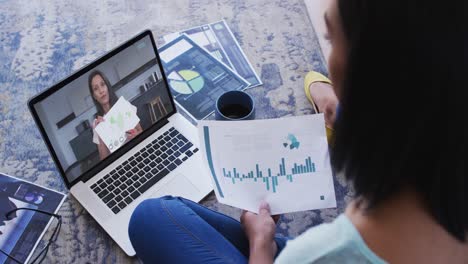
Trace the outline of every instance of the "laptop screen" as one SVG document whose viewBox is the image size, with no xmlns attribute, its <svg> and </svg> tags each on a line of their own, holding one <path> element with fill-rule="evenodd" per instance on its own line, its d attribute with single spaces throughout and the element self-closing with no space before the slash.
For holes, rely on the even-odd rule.
<svg viewBox="0 0 468 264">
<path fill-rule="evenodd" d="M 116 151 L 139 136 L 160 120 L 174 112 L 174 106 L 165 79 L 149 33 L 144 37 L 133 43 L 127 43 L 125 48 L 110 56 L 105 56 L 105 60 L 100 59 L 91 65 L 95 66 L 88 69 L 70 82 L 66 84 L 34 105 L 39 121 L 43 128 L 43 133 L 49 142 L 49 147 L 55 152 L 56 160 L 64 172 L 69 184 L 104 160 L 115 156 Z"/>
</svg>

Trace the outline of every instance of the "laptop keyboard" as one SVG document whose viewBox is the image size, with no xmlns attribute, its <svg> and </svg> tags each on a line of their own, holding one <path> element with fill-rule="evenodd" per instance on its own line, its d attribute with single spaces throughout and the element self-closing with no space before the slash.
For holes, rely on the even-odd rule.
<svg viewBox="0 0 468 264">
<path fill-rule="evenodd" d="M 193 144 L 173 127 L 172 127 L 149 144 L 91 186 L 91 188 L 114 213 L 116 214 L 160 180 L 170 172 L 174 170 L 199 150 L 194 148 Z"/>
</svg>

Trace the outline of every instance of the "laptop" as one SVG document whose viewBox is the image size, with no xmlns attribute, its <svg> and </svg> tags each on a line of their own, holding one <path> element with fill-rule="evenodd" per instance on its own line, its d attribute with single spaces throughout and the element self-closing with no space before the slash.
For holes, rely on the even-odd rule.
<svg viewBox="0 0 468 264">
<path fill-rule="evenodd" d="M 200 167 L 202 163 L 200 154 L 196 127 L 178 113 L 166 79 L 151 31 L 146 30 L 53 86 L 30 99 L 28 106 L 58 169 L 66 185 L 70 192 L 123 250 L 129 256 L 136 255 L 128 236 L 128 226 L 131 215 L 137 205 L 145 199 L 167 195 L 181 196 L 197 202 L 204 198 L 212 189 L 210 180 Z"/>
</svg>

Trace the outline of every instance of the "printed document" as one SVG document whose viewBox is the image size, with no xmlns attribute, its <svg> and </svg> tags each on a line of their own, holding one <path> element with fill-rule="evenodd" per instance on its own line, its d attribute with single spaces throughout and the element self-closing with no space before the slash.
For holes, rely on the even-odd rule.
<svg viewBox="0 0 468 264">
<path fill-rule="evenodd" d="M 95 130 L 110 151 L 112 153 L 122 146 L 126 141 L 126 132 L 136 127 L 140 120 L 136 114 L 137 108 L 129 103 L 124 97 L 120 97 L 116 103 L 112 107 L 107 114 L 103 117 L 105 121 L 100 123 L 96 126 Z"/>
<path fill-rule="evenodd" d="M 175 39 L 180 35 L 185 34 L 189 36 L 195 43 L 204 48 L 214 57 L 232 69 L 250 83 L 249 89 L 250 88 L 262 85 L 262 81 L 255 71 L 254 69 L 225 20 L 194 27 L 183 31 L 170 34 L 164 36 L 161 42 L 167 43 Z"/>
<path fill-rule="evenodd" d="M 187 35 L 184 34 L 179 36 L 159 49 L 159 53 L 170 88 L 177 104 L 181 106 L 194 120 L 201 120 L 213 113 L 215 104 L 218 97 L 226 91 L 239 90 L 244 90 L 249 87 L 250 83 L 237 73 L 220 61 L 214 57 L 206 50 L 197 44 Z"/>
<path fill-rule="evenodd" d="M 206 172 L 210 175 L 218 202 L 258 213 L 259 204 L 263 201 L 269 202 L 272 214 L 277 214 L 316 209 L 336 207 L 336 200 L 323 114 L 312 115 L 266 120 L 240 121 L 211 121 L 203 120 L 198 123 L 201 150 L 203 155 Z"/>
</svg>

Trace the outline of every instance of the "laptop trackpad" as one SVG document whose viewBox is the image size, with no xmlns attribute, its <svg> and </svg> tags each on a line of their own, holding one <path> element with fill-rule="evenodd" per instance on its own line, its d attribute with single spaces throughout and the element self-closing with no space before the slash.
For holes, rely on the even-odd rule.
<svg viewBox="0 0 468 264">
<path fill-rule="evenodd" d="M 159 197 L 167 195 L 178 196 L 190 199 L 198 196 L 200 192 L 198 188 L 191 183 L 185 176 L 181 174 L 177 174 L 172 180 L 163 186 L 158 190 L 152 193 L 151 197 Z"/>
</svg>

